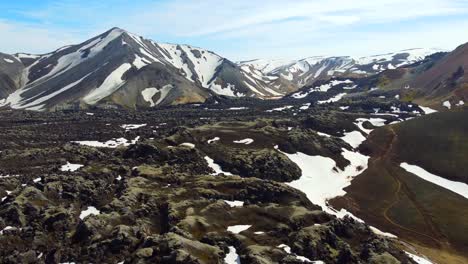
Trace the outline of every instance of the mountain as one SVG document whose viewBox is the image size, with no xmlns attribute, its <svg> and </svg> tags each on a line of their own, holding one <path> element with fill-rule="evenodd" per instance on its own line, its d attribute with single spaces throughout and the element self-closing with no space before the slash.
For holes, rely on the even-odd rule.
<svg viewBox="0 0 468 264">
<path fill-rule="evenodd" d="M 440 52 L 432 54 L 420 61 L 394 69 L 387 70 L 372 76 L 359 79 L 360 87 L 364 86 L 369 89 L 378 88 L 383 92 L 392 92 L 397 94 L 401 100 L 414 102 L 418 104 L 431 107 L 440 110 L 445 110 L 463 106 L 468 99 L 468 76 L 466 72 L 468 68 L 468 43 L 460 46 L 452 52 Z"/>
<path fill-rule="evenodd" d="M 442 58 L 442 59 L 426 70 L 422 72 L 409 82 L 409 87 L 414 89 L 423 94 L 424 97 L 422 101 L 434 104 L 443 104 L 447 107 L 449 105 L 459 105 L 468 100 L 468 43 L 467 43 L 460 46 L 456 49 Z"/>
<path fill-rule="evenodd" d="M 2 55 L 7 61 L 3 60 L 0 70 L 2 74 L 1 82 L 7 83 L 1 91 L 2 105 L 16 109 L 47 110 L 58 108 L 110 104 L 131 108 L 149 107 L 159 105 L 167 105 L 184 103 L 201 102 L 215 94 L 236 97 L 268 97 L 284 95 L 278 90 L 268 84 L 275 78 L 271 77 L 258 76 L 254 73 L 242 69 L 234 63 L 212 52 L 187 45 L 156 43 L 118 28 L 114 28 L 104 33 L 77 45 L 66 46 L 45 55 L 32 55 L 28 54 Z"/>
<path fill-rule="evenodd" d="M 22 73 L 24 69 L 23 63 L 16 57 L 11 55 L 0 53 L 0 103 L 2 102 L 1 100 L 6 97 L 17 89 L 23 85 L 24 81 Z"/>
<path fill-rule="evenodd" d="M 282 85 L 286 82 L 290 82 L 293 87 L 297 89 L 313 83 L 318 80 L 326 80 L 335 77 L 364 77 L 374 75 L 389 69 L 394 69 L 423 60 L 427 56 L 440 51 L 437 49 L 424 49 L 418 48 L 416 49 L 410 49 L 397 52 L 366 57 L 354 58 L 347 56 L 330 57 L 316 56 L 293 61 L 283 60 L 255 60 L 239 62 L 239 65 L 250 67 L 270 76 L 278 77 L 273 84 L 275 86 Z"/>
</svg>

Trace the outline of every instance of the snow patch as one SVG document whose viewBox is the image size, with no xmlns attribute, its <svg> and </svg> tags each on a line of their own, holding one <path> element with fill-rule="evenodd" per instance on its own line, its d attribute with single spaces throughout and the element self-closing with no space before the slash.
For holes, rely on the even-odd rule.
<svg viewBox="0 0 468 264">
<path fill-rule="evenodd" d="M 283 106 L 285 107 L 280 107 L 265 111 L 267 112 L 282 111 L 293 108 L 293 106 Z"/>
<path fill-rule="evenodd" d="M 420 109 L 423 110 L 423 111 L 426 115 L 438 112 L 439 111 L 429 108 L 430 107 L 419 106 Z"/>
<path fill-rule="evenodd" d="M 321 104 L 330 103 L 336 102 L 342 99 L 346 94 L 347 93 L 341 93 L 327 100 L 319 101 L 318 100 L 317 104 Z"/>
<path fill-rule="evenodd" d="M 367 168 L 368 161 L 369 157 L 356 152 L 349 151 L 342 148 L 342 156 L 346 159 L 350 161 L 350 165 L 346 167 L 343 171 L 336 167 L 336 163 L 333 159 L 321 156 L 310 156 L 300 152 L 293 154 L 284 153 L 288 158 L 299 166 L 302 171 L 302 175 L 300 179 L 291 182 L 286 184 L 305 193 L 308 199 L 313 203 L 321 206 L 322 210 L 340 217 L 350 215 L 343 210 L 339 212 L 328 206 L 327 200 L 347 194 L 343 189 L 350 185 L 353 178 L 359 174 Z"/>
<path fill-rule="evenodd" d="M 232 226 L 229 226 L 227 229 L 227 231 L 235 234 L 239 234 L 239 233 L 244 231 L 250 228 L 253 225 L 236 225 Z"/>
<path fill-rule="evenodd" d="M 400 167 L 413 174 L 425 180 L 444 188 L 460 195 L 468 199 L 468 184 L 461 182 L 452 181 L 433 174 L 420 167 L 415 165 L 411 165 L 405 162 L 400 164 Z"/>
<path fill-rule="evenodd" d="M 80 213 L 79 218 L 82 220 L 88 216 L 93 215 L 99 215 L 100 213 L 100 211 L 95 208 L 96 207 L 90 206 L 85 210 L 84 210 Z"/>
<path fill-rule="evenodd" d="M 210 139 L 206 142 L 209 144 L 213 143 L 220 140 L 220 138 L 219 137 L 215 137 L 215 138 Z"/>
<path fill-rule="evenodd" d="M 68 162 L 67 163 L 67 164 L 61 166 L 60 170 L 64 172 L 73 172 L 78 170 L 79 169 L 85 165 L 77 164 L 72 164 Z"/>
<path fill-rule="evenodd" d="M 204 158 L 207 162 L 209 167 L 213 169 L 216 172 L 211 174 L 214 175 L 222 174 L 230 176 L 232 175 L 234 175 L 229 172 L 226 172 L 222 170 L 221 166 L 215 163 L 214 160 L 207 156 L 204 157 Z"/>
<path fill-rule="evenodd" d="M 448 101 L 444 101 L 443 104 L 443 106 L 447 108 L 447 109 L 451 109 L 451 103 Z"/>
<path fill-rule="evenodd" d="M 126 130 L 126 131 L 133 130 L 143 127 L 147 126 L 147 124 L 123 124 L 125 125 L 121 125 L 120 127 Z"/>
<path fill-rule="evenodd" d="M 247 138 L 245 139 L 233 141 L 234 143 L 239 144 L 244 144 L 248 145 L 254 142 L 254 140 L 250 138 Z"/>
<path fill-rule="evenodd" d="M 232 201 L 224 200 L 224 202 L 225 202 L 231 207 L 241 207 L 245 204 L 244 203 L 243 201 Z"/>
<path fill-rule="evenodd" d="M 351 132 L 347 132 L 343 134 L 345 134 L 341 139 L 350 145 L 354 148 L 360 147 L 359 146 L 360 144 L 366 140 L 366 138 L 358 131 L 353 131 Z"/>
<path fill-rule="evenodd" d="M 433 264 L 433 262 L 432 262 L 427 259 L 410 253 L 405 251 L 406 255 L 407 255 L 413 260 L 417 263 L 420 264 Z"/>
<path fill-rule="evenodd" d="M 241 264 L 239 255 L 237 254 L 236 250 L 233 246 L 229 246 L 229 252 L 224 259 L 224 263 L 227 264 Z"/>
<path fill-rule="evenodd" d="M 123 79 L 123 75 L 133 66 L 129 63 L 124 63 L 112 72 L 104 81 L 101 85 L 92 91 L 82 99 L 89 104 L 94 104 L 106 97 L 110 95 L 121 87 L 125 82 Z"/>
<path fill-rule="evenodd" d="M 139 136 L 132 140 L 130 141 L 124 138 L 120 138 L 109 140 L 105 142 L 95 141 L 72 141 L 73 143 L 77 143 L 77 144 L 86 146 L 102 148 L 116 148 L 120 146 L 129 146 L 135 144 L 140 138 Z"/>
</svg>

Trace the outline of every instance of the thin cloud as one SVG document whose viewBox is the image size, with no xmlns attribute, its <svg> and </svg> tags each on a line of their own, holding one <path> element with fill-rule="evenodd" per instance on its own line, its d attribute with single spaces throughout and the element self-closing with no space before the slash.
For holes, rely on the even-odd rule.
<svg viewBox="0 0 468 264">
<path fill-rule="evenodd" d="M 464 33 L 464 28 L 456 25 L 468 21 L 468 2 L 456 0 L 378 0 L 320 0 L 254 0 L 221 1 L 217 0 L 162 0 L 158 1 L 142 0 L 137 2 L 128 0 L 114 0 L 112 6 L 97 1 L 77 0 L 56 1 L 46 0 L 39 6 L 18 10 L 6 10 L 10 12 L 16 12 L 19 17 L 11 18 L 0 18 L 0 32 L 2 39 L 0 50 L 4 52 L 27 51 L 44 53 L 68 44 L 77 43 L 103 32 L 113 26 L 118 26 L 156 41 L 189 44 L 209 49 L 235 60 L 262 57 L 302 57 L 327 54 L 331 55 L 358 54 L 366 55 L 365 52 L 392 50 L 394 46 L 405 45 L 408 49 L 422 44 L 418 37 L 424 38 L 425 47 L 433 47 L 432 43 L 441 44 L 446 48 L 457 45 Z M 444 25 L 450 27 L 444 41 L 430 33 L 433 29 L 417 24 Z M 404 36 L 405 42 L 379 41 L 374 38 L 388 39 L 387 34 L 397 39 Z M 428 30 L 424 33 L 419 30 Z"/>
</svg>

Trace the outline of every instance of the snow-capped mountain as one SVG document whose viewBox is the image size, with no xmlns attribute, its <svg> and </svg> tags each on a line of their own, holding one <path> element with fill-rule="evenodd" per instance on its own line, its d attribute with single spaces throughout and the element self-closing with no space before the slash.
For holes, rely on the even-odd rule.
<svg viewBox="0 0 468 264">
<path fill-rule="evenodd" d="M 21 81 L 17 81 L 16 90 L 0 102 L 3 106 L 7 105 L 16 109 L 43 110 L 58 106 L 81 105 L 90 105 L 110 103 L 132 108 L 183 103 L 200 102 L 214 94 L 236 97 L 271 97 L 284 95 L 279 89 L 271 88 L 269 84 L 276 77 L 265 77 L 249 71 L 210 51 L 186 45 L 156 43 L 118 28 L 114 28 L 104 33 L 77 45 L 66 46 L 45 55 L 17 54 L 5 58 L 21 66 L 20 72 L 14 76 L 22 76 Z M 4 89 L 11 92 L 12 88 Z M 10 72 L 0 69 L 1 72 Z"/>
<path fill-rule="evenodd" d="M 290 82 L 296 89 L 308 85 L 312 84 L 317 80 L 329 79 L 335 77 L 363 77 L 373 75 L 388 69 L 393 69 L 414 63 L 422 60 L 427 56 L 442 51 L 438 49 L 419 49 L 410 49 L 386 54 L 357 58 L 353 58 L 348 56 L 328 57 L 318 56 L 305 58 L 298 60 L 255 60 L 239 62 L 239 65 L 257 70 L 266 75 L 278 77 L 273 84 L 275 86 L 284 86 L 284 84 Z"/>
</svg>

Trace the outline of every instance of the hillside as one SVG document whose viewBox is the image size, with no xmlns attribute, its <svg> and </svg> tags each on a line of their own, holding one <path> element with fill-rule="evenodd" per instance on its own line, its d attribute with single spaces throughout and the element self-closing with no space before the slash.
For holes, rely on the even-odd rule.
<svg viewBox="0 0 468 264">
<path fill-rule="evenodd" d="M 5 65 L 3 61 L 0 71 L 6 73 L 5 82 L 12 82 L 11 78 L 23 75 L 25 80 L 3 88 L 3 104 L 15 109 L 44 110 L 59 108 L 69 108 L 84 107 L 91 105 L 113 104 L 127 108 L 136 108 L 185 103 L 203 102 L 214 94 L 235 97 L 271 97 L 283 95 L 280 91 L 267 85 L 272 79 L 244 71 L 235 64 L 212 52 L 186 45 L 156 43 L 118 28 L 114 28 L 78 45 L 67 46 L 50 53 L 36 56 L 24 54 L 17 54 L 12 65 Z M 11 94 L 5 99 L 6 90 Z M 14 68 L 17 64 L 20 68 Z"/>
</svg>

